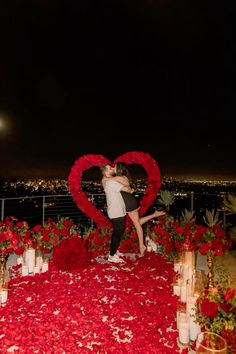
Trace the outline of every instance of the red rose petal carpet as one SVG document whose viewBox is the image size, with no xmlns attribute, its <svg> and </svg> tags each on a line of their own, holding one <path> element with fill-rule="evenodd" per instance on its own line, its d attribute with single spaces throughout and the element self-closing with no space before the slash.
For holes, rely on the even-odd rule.
<svg viewBox="0 0 236 354">
<path fill-rule="evenodd" d="M 173 264 L 167 262 L 162 256 L 155 253 L 148 253 L 142 258 L 138 258 L 134 260 L 127 258 L 125 264 L 98 263 L 94 258 L 88 267 L 79 271 L 59 271 L 50 262 L 50 268 L 48 272 L 25 277 L 16 277 L 10 281 L 8 300 L 5 306 L 0 307 L 0 353 L 19 353 L 30 354 L 34 353 L 61 354 L 89 353 L 106 354 L 148 354 L 153 353 L 172 354 L 180 352 L 176 341 L 178 334 L 175 324 L 177 297 L 172 295 Z"/>
</svg>

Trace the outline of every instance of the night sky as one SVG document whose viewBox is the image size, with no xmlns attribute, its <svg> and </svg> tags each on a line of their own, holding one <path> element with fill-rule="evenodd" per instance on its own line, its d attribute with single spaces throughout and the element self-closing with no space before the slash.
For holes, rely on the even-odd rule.
<svg viewBox="0 0 236 354">
<path fill-rule="evenodd" d="M 102 154 L 112 160 L 127 151 L 145 151 L 155 158 L 163 175 L 216 178 L 236 178 L 236 131 L 233 125 L 236 109 L 236 68 L 236 27 L 234 1 L 185 0 L 130 0 L 62 0 L 13 0 L 0 2 L 0 13 L 1 52 L 0 59 L 0 176 L 11 177 L 67 177 L 74 161 L 80 156 L 90 153 Z"/>
</svg>

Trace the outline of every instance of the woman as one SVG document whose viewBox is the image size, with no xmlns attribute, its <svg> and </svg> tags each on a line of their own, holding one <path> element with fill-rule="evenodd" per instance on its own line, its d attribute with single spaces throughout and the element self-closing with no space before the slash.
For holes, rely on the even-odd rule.
<svg viewBox="0 0 236 354">
<path fill-rule="evenodd" d="M 144 243 L 144 239 L 142 225 L 150 220 L 155 218 L 167 214 L 163 211 L 156 211 L 148 216 L 140 217 L 138 211 L 140 208 L 139 204 L 137 200 L 133 195 L 134 189 L 131 187 L 130 182 L 129 174 L 127 169 L 122 163 L 118 163 L 115 167 L 115 171 L 116 175 L 112 177 L 107 177 L 103 178 L 104 183 L 108 179 L 113 179 L 124 186 L 120 192 L 123 198 L 126 208 L 126 212 L 129 216 L 133 223 L 136 230 L 138 236 L 139 244 L 140 256 L 144 255 L 146 248 Z"/>
</svg>

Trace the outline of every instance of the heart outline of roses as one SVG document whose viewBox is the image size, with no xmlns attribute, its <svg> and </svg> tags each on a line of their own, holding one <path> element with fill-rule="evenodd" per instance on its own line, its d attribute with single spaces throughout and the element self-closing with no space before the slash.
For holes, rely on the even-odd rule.
<svg viewBox="0 0 236 354">
<path fill-rule="evenodd" d="M 80 157 L 75 161 L 70 171 L 68 178 L 68 187 L 73 199 L 77 206 L 84 214 L 90 218 L 97 224 L 98 228 L 111 228 L 112 225 L 108 217 L 99 210 L 96 207 L 89 199 L 86 193 L 82 189 L 82 177 L 84 172 L 90 168 L 95 167 L 101 168 L 104 165 L 108 164 L 113 165 L 119 162 L 125 163 L 127 165 L 135 164 L 142 166 L 147 174 L 148 181 L 145 192 L 140 201 L 140 207 L 139 211 L 140 215 L 143 215 L 153 203 L 161 187 L 161 180 L 160 171 L 156 161 L 146 152 L 132 151 L 119 156 L 112 162 L 102 155 L 98 154 L 87 154 Z M 127 223 L 128 225 L 131 219 L 127 218 Z"/>
</svg>

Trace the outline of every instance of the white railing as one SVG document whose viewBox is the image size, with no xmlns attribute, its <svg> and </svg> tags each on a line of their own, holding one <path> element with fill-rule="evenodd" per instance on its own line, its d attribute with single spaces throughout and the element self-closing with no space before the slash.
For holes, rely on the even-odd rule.
<svg viewBox="0 0 236 354">
<path fill-rule="evenodd" d="M 55 219 L 62 217 L 68 217 L 78 224 L 84 227 L 88 227 L 93 226 L 93 221 L 84 214 L 77 206 L 70 195 L 54 195 L 32 196 L 5 198 L 0 198 L 1 206 L 1 220 L 3 221 L 6 216 L 14 216 L 19 220 L 25 220 L 32 226 L 39 224 L 43 224 L 48 218 Z M 206 209 L 214 209 L 220 211 L 220 216 L 225 226 L 226 222 L 226 214 L 222 206 L 224 193 L 216 194 L 206 194 L 191 191 L 187 192 L 175 192 L 175 202 L 171 208 L 174 216 L 179 217 L 184 209 L 195 211 L 195 213 L 199 221 L 202 219 Z M 97 207 L 101 211 L 106 215 L 106 201 L 104 193 L 91 194 L 87 193 L 88 197 Z M 157 200 L 153 203 L 153 207 L 159 206 Z"/>
</svg>

